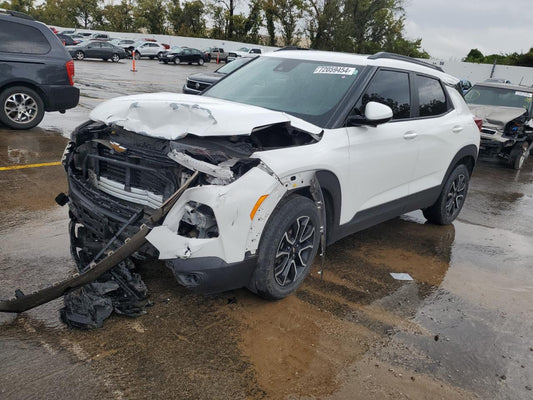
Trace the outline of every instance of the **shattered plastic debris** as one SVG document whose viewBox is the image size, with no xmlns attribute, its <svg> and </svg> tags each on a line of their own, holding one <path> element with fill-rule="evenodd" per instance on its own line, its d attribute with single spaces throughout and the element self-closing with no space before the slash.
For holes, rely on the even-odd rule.
<svg viewBox="0 0 533 400">
<path fill-rule="evenodd" d="M 390 273 L 390 274 L 394 279 L 404 281 L 411 281 L 414 279 L 407 273 Z"/>
<path fill-rule="evenodd" d="M 85 329 L 101 328 L 104 322 L 114 311 L 118 314 L 132 317 L 136 317 L 146 313 L 145 308 L 151 304 L 147 299 L 147 289 L 139 274 L 133 272 L 134 266 L 133 262 L 128 259 L 102 275 L 96 282 L 85 285 L 79 289 L 69 293 L 64 298 L 64 307 L 60 311 L 62 321 L 72 328 Z"/>
</svg>

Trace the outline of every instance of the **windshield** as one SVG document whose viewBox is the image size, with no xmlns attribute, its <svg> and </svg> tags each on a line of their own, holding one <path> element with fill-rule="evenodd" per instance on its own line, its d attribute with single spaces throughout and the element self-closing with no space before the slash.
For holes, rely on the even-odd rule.
<svg viewBox="0 0 533 400">
<path fill-rule="evenodd" d="M 465 96 L 465 101 L 469 104 L 515 107 L 525 108 L 531 116 L 533 93 L 510 88 L 501 88 L 480 86 L 474 85 L 470 91 Z"/>
<path fill-rule="evenodd" d="M 170 52 L 174 52 L 177 53 L 182 51 L 184 49 L 181 47 L 177 46 L 173 46 L 170 50 Z"/>
<path fill-rule="evenodd" d="M 249 49 L 245 47 L 242 47 L 240 48 L 236 51 L 247 52 L 249 51 Z"/>
<path fill-rule="evenodd" d="M 223 74 L 229 74 L 243 65 L 254 59 L 253 57 L 240 57 L 216 70 L 215 72 Z"/>
<path fill-rule="evenodd" d="M 322 126 L 326 123 L 338 104 L 355 81 L 362 66 L 304 60 L 285 59 L 270 57 L 261 57 L 245 65 L 210 88 L 204 94 L 208 96 L 253 105 L 284 112 L 294 115 L 317 125 Z"/>
</svg>

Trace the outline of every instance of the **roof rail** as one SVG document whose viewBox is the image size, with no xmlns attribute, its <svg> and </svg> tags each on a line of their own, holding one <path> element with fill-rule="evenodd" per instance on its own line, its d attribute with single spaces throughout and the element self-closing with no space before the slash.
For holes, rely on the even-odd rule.
<svg viewBox="0 0 533 400">
<path fill-rule="evenodd" d="M 438 66 L 431 64 L 427 62 L 421 61 L 411 57 L 387 52 L 379 52 L 372 55 L 368 56 L 368 59 L 381 59 L 383 58 L 404 61 L 416 64 L 434 69 L 439 71 L 444 72 L 442 68 Z"/>
<path fill-rule="evenodd" d="M 25 13 L 17 11 L 9 10 L 1 8 L 0 9 L 0 13 L 3 13 L 11 15 L 11 16 L 21 18 L 30 20 L 34 20 L 35 19 L 31 16 Z"/>
<path fill-rule="evenodd" d="M 273 51 L 275 51 L 275 52 L 279 51 L 292 50 L 308 50 L 310 49 L 306 48 L 295 46 L 286 46 L 284 47 Z"/>
</svg>

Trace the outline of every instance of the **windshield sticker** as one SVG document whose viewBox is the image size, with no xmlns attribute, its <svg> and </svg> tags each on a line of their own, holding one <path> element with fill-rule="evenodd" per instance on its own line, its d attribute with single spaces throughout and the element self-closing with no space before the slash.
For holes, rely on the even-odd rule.
<svg viewBox="0 0 533 400">
<path fill-rule="evenodd" d="M 533 95 L 532 93 L 523 92 L 519 91 L 515 91 L 515 95 L 531 98 Z"/>
<path fill-rule="evenodd" d="M 329 74 L 350 75 L 356 75 L 358 71 L 357 70 L 357 69 L 353 67 L 333 66 L 320 66 L 315 69 L 314 74 Z"/>
</svg>

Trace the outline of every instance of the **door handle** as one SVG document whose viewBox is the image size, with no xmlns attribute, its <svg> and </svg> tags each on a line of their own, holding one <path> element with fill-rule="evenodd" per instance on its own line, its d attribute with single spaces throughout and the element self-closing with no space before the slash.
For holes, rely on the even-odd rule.
<svg viewBox="0 0 533 400">
<path fill-rule="evenodd" d="M 452 128 L 452 132 L 455 133 L 460 133 L 464 128 L 461 126 L 456 126 Z"/>
<path fill-rule="evenodd" d="M 410 132 L 406 132 L 403 137 L 405 138 L 403 139 L 409 140 L 413 139 L 417 137 L 417 133 L 413 131 L 408 131 Z"/>
</svg>

